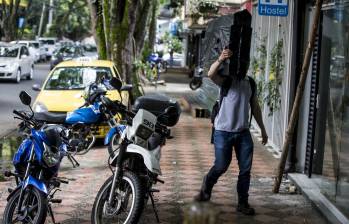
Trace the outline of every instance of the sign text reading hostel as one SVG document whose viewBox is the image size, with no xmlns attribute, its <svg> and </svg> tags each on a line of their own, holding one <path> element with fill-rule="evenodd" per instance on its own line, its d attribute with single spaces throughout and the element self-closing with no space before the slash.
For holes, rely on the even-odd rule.
<svg viewBox="0 0 349 224">
<path fill-rule="evenodd" d="M 286 17 L 288 14 L 288 0 L 259 0 L 258 7 L 258 9 L 259 15 L 274 16 L 281 16 Z"/>
</svg>

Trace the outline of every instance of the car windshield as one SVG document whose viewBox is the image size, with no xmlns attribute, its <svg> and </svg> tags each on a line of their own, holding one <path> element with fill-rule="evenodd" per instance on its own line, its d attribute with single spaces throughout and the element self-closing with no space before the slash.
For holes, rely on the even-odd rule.
<svg viewBox="0 0 349 224">
<path fill-rule="evenodd" d="M 96 52 L 97 50 L 96 46 L 87 44 L 88 45 L 84 45 L 83 47 L 85 51 L 90 52 Z"/>
<path fill-rule="evenodd" d="M 67 56 L 74 55 L 76 52 L 76 48 L 74 47 L 63 47 L 59 49 L 56 53 L 57 54 L 64 55 L 62 56 Z"/>
<path fill-rule="evenodd" d="M 44 89 L 47 90 L 81 90 L 90 84 L 95 82 L 99 83 L 103 77 L 110 79 L 112 76 L 111 70 L 106 67 L 62 67 L 54 70 L 47 82 Z"/>
<path fill-rule="evenodd" d="M 18 48 L 12 48 L 4 47 L 0 47 L 0 57 L 11 57 L 16 58 L 18 54 Z"/>
<path fill-rule="evenodd" d="M 55 41 L 53 40 L 40 40 L 40 42 L 44 45 L 54 45 L 55 43 Z"/>
</svg>

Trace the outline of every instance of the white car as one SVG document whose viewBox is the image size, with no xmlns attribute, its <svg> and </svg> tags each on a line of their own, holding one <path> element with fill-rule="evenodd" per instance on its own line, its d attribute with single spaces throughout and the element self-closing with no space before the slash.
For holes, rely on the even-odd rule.
<svg viewBox="0 0 349 224">
<path fill-rule="evenodd" d="M 56 48 L 55 45 L 57 41 L 57 38 L 51 38 L 41 37 L 39 38 L 38 39 L 38 40 L 43 46 L 46 50 L 46 55 L 47 59 L 50 59 L 51 58 L 53 53 Z"/>
<path fill-rule="evenodd" d="M 29 50 L 26 46 L 20 45 L 0 45 L 0 79 L 10 79 L 18 83 L 21 81 L 21 78 L 26 77 L 27 80 L 33 79 L 34 71 L 34 58 L 30 56 Z"/>
<path fill-rule="evenodd" d="M 12 41 L 11 43 L 24 45 L 25 46 L 29 49 L 30 54 L 34 57 L 35 62 L 43 61 L 46 60 L 46 51 L 44 47 L 42 46 L 41 45 L 39 41 L 27 40 L 19 40 L 17 41 Z"/>
</svg>

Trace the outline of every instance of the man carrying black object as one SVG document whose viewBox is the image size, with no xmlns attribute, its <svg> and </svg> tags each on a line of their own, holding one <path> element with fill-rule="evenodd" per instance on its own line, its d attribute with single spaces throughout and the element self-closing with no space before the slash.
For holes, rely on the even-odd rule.
<svg viewBox="0 0 349 224">
<path fill-rule="evenodd" d="M 237 186 L 238 200 L 238 204 L 237 211 L 247 215 L 255 215 L 254 209 L 249 206 L 248 199 L 248 194 L 250 183 L 250 173 L 252 165 L 253 151 L 253 143 L 251 135 L 249 131 L 249 106 L 251 106 L 251 111 L 262 132 L 262 144 L 266 144 L 268 140 L 262 118 L 261 110 L 255 92 L 252 97 L 251 85 L 248 77 L 224 77 L 220 75 L 218 71 L 221 66 L 222 62 L 231 57 L 233 53 L 228 49 L 224 49 L 217 61 L 212 64 L 208 73 L 209 78 L 215 83 L 220 86 L 229 84 L 226 95 L 222 99 L 218 114 L 214 120 L 214 124 L 215 130 L 213 134 L 213 141 L 215 149 L 215 160 L 214 164 L 208 173 L 204 178 L 200 192 L 194 199 L 198 201 L 206 201 L 210 200 L 212 189 L 214 185 L 222 174 L 225 173 L 229 166 L 232 158 L 232 147 L 234 146 L 236 156 L 239 166 L 239 173 Z"/>
</svg>

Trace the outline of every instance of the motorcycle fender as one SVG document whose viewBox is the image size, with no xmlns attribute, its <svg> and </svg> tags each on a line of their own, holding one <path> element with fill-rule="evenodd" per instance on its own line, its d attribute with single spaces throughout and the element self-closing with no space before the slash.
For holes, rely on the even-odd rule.
<svg viewBox="0 0 349 224">
<path fill-rule="evenodd" d="M 46 185 L 41 181 L 29 175 L 27 179 L 24 182 L 22 186 L 23 189 L 29 186 L 30 185 L 36 188 L 40 191 L 46 194 L 47 195 L 48 193 Z"/>
<path fill-rule="evenodd" d="M 9 201 L 12 196 L 18 191 L 21 189 L 21 185 L 18 185 L 8 196 L 6 200 Z"/>
<path fill-rule="evenodd" d="M 115 127 L 114 127 L 110 129 L 107 134 L 104 140 L 104 145 L 108 145 L 109 144 L 111 140 L 113 135 L 117 132 L 117 128 Z"/>
<path fill-rule="evenodd" d="M 126 128 L 126 126 L 124 125 L 117 125 L 117 126 L 110 129 L 106 136 L 104 140 L 104 145 L 108 145 L 112 139 L 113 135 L 116 133 L 121 135 Z"/>
<path fill-rule="evenodd" d="M 156 174 L 161 175 L 160 163 L 161 151 L 160 146 L 150 151 L 144 148 L 134 144 L 130 144 L 127 148 L 126 153 L 135 153 L 141 155 L 143 158 L 145 165 L 149 171 Z M 112 163 L 115 162 L 118 156 L 119 152 L 117 151 L 115 156 L 113 159 Z"/>
</svg>

